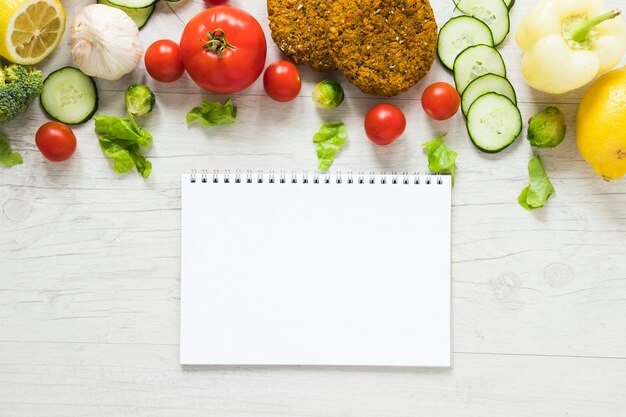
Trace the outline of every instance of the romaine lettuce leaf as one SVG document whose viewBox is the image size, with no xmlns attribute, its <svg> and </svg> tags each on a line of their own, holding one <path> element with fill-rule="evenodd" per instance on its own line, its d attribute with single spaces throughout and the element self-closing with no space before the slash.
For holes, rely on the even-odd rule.
<svg viewBox="0 0 626 417">
<path fill-rule="evenodd" d="M 313 140 L 316 150 L 319 163 L 318 170 L 321 172 L 326 172 L 331 166 L 338 153 L 346 141 L 348 136 L 347 129 L 344 123 L 339 122 L 337 123 L 323 124 L 319 131 L 314 135 Z"/>
<path fill-rule="evenodd" d="M 527 210 L 532 210 L 544 207 L 547 201 L 555 191 L 553 184 L 550 181 L 547 175 L 539 157 L 536 156 L 529 161 L 528 167 L 530 182 L 529 186 L 522 191 L 518 199 L 520 205 Z"/>
<path fill-rule="evenodd" d="M 150 133 L 140 128 L 130 120 L 126 118 L 121 118 L 110 116 L 94 116 L 96 134 L 103 135 L 121 141 L 125 141 L 129 145 L 134 144 L 138 144 L 143 147 L 149 147 L 153 138 Z"/>
<path fill-rule="evenodd" d="M 233 105 L 233 101 L 229 98 L 224 104 L 217 102 L 210 102 L 203 99 L 201 107 L 195 107 L 186 115 L 186 123 L 189 124 L 199 119 L 204 125 L 211 126 L 230 124 L 234 123 L 237 115 L 237 107 Z"/>
<path fill-rule="evenodd" d="M 24 163 L 21 156 L 18 152 L 13 152 L 7 137 L 4 134 L 0 133 L 0 164 L 9 167 L 10 167 Z"/>
<path fill-rule="evenodd" d="M 446 134 L 443 135 L 438 137 L 431 141 L 427 142 L 422 145 L 428 151 L 428 164 L 430 172 L 435 173 L 452 175 L 452 184 L 454 187 L 455 175 L 457 170 L 456 161 L 458 153 L 448 148 L 446 144 L 442 141 Z"/>
<path fill-rule="evenodd" d="M 110 157 L 114 163 L 114 171 L 119 174 L 128 173 L 134 166 L 144 178 L 148 178 L 152 169 L 152 165 L 141 152 L 141 147 L 146 147 L 150 146 L 152 139 L 152 135 L 147 131 L 140 128 L 132 118 L 131 114 L 130 119 L 107 116 L 95 116 L 95 129 L 99 137 L 100 146 L 105 156 Z"/>
</svg>

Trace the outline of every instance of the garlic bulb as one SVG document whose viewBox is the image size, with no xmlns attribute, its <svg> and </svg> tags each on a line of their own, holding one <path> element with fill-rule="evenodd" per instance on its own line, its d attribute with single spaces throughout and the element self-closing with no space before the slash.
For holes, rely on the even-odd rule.
<svg viewBox="0 0 626 417">
<path fill-rule="evenodd" d="M 73 62 L 87 75 L 110 80 L 116 80 L 129 73 L 137 67 L 141 59 L 143 51 L 137 26 L 127 14 L 119 9 L 100 4 L 93 4 L 83 8 L 73 20 L 71 34 L 71 54 Z"/>
</svg>

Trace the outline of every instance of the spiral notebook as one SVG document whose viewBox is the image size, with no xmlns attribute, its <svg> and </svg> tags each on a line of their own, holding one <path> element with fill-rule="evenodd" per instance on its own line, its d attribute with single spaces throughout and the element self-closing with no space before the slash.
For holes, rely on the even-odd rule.
<svg viewBox="0 0 626 417">
<path fill-rule="evenodd" d="M 446 367 L 451 365 L 450 288 L 451 181 L 449 176 L 428 175 L 298 174 L 241 174 L 207 173 L 203 172 L 182 175 L 182 254 L 180 363 L 186 365 L 287 365 L 420 366 Z"/>
</svg>

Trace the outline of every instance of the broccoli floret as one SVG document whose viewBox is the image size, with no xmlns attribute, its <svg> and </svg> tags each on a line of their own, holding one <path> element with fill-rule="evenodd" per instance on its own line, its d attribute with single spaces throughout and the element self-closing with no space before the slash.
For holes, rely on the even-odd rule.
<svg viewBox="0 0 626 417">
<path fill-rule="evenodd" d="M 43 79 L 41 71 L 19 65 L 12 64 L 0 68 L 0 125 L 8 122 L 12 120 L 27 109 L 30 104 L 41 94 L 43 87 Z"/>
</svg>

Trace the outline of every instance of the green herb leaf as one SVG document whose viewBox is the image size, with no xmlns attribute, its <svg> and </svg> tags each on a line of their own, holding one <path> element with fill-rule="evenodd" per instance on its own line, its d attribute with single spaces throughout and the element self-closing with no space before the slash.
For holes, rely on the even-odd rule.
<svg viewBox="0 0 626 417">
<path fill-rule="evenodd" d="M 128 145 L 133 144 L 138 144 L 143 147 L 149 147 L 153 138 L 151 134 L 132 123 L 130 119 L 110 116 L 94 116 L 96 134 L 104 135 L 117 140 L 125 141 Z"/>
<path fill-rule="evenodd" d="M 210 126 L 225 125 L 234 123 L 237 115 L 237 107 L 233 105 L 232 101 L 230 98 L 223 104 L 216 102 L 209 102 L 205 100 L 202 101 L 202 106 L 193 108 L 186 116 L 186 123 L 189 124 L 199 119 L 204 125 Z"/>
<path fill-rule="evenodd" d="M 551 183 L 539 158 L 536 156 L 529 161 L 528 168 L 530 181 L 530 185 L 523 190 L 522 191 L 518 199 L 520 205 L 527 210 L 532 210 L 540 208 L 544 206 L 549 198 L 555 191 L 553 184 Z"/>
<path fill-rule="evenodd" d="M 348 136 L 347 129 L 344 123 L 340 123 L 323 124 L 319 131 L 314 135 L 313 140 L 316 150 L 319 163 L 318 170 L 324 172 L 328 170 L 332 164 L 338 153 L 346 141 Z"/>
<path fill-rule="evenodd" d="M 451 175 L 452 179 L 452 184 L 454 187 L 455 175 L 457 170 L 456 161 L 458 154 L 454 151 L 448 148 L 446 144 L 443 142 L 443 138 L 447 135 L 445 134 L 440 136 L 429 142 L 427 142 L 422 145 L 428 152 L 428 163 L 429 169 L 432 173 L 447 174 Z"/>
<path fill-rule="evenodd" d="M 4 134 L 0 133 L 0 164 L 1 164 L 7 167 L 11 167 L 17 165 L 24 163 L 21 156 L 18 152 L 13 152 L 7 137 Z"/>
</svg>

